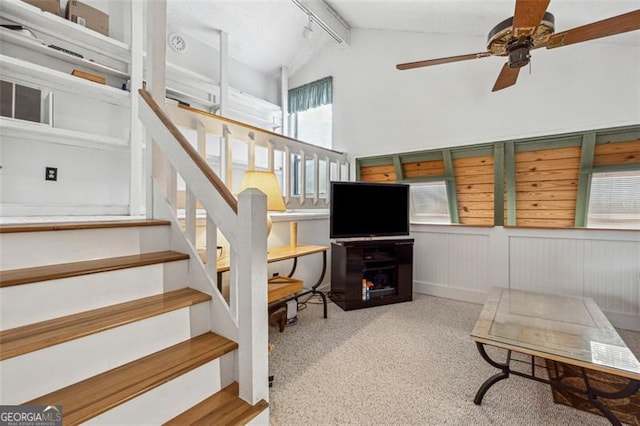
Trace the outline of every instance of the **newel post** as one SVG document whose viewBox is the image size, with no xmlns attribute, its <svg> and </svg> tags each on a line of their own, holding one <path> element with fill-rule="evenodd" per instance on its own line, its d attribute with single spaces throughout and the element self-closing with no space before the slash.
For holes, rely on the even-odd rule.
<svg viewBox="0 0 640 426">
<path fill-rule="evenodd" d="M 257 189 L 249 188 L 240 194 L 238 200 L 239 236 L 236 249 L 237 263 L 239 348 L 238 352 L 239 374 L 239 389 L 240 397 L 251 404 L 256 404 L 261 398 L 268 402 L 268 356 L 267 267 L 266 196 Z"/>
</svg>

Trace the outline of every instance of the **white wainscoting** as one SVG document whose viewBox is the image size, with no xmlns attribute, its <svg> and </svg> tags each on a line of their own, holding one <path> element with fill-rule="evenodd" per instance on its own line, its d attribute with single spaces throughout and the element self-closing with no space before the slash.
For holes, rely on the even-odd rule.
<svg viewBox="0 0 640 426">
<path fill-rule="evenodd" d="M 411 234 L 415 239 L 414 262 L 414 290 L 417 292 L 483 304 L 487 292 L 493 285 L 533 291 L 589 297 L 593 298 L 616 327 L 640 331 L 640 231 L 568 229 L 482 228 L 429 225 L 412 225 Z"/>
</svg>

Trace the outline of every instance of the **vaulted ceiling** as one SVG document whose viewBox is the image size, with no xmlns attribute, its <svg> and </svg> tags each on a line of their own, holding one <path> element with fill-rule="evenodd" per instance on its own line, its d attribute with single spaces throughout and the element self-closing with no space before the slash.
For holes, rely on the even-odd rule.
<svg viewBox="0 0 640 426">
<path fill-rule="evenodd" d="M 169 25 L 206 44 L 218 48 L 218 30 L 224 30 L 229 36 L 229 53 L 232 58 L 266 74 L 274 74 L 285 65 L 294 71 L 326 44 L 335 42 L 316 26 L 310 38 L 303 38 L 303 27 L 308 24 L 308 16 L 290 0 L 264 0 L 260 1 L 238 0 L 169 0 L 167 13 Z M 398 0 L 392 1 L 326 0 L 327 4 L 354 30 L 361 29 L 484 36 L 499 22 L 513 15 L 514 0 L 477 0 L 471 1 L 449 0 Z M 568 29 L 627 12 L 640 8 L 640 0 L 613 1 L 607 0 L 552 0 L 548 10 L 555 15 L 556 31 Z M 600 39 L 598 42 L 634 44 L 640 46 L 640 31 Z M 473 45 L 466 52 L 450 52 L 455 55 L 482 51 L 486 47 Z M 406 60 L 429 59 L 423 52 L 416 52 L 415 57 Z"/>
</svg>

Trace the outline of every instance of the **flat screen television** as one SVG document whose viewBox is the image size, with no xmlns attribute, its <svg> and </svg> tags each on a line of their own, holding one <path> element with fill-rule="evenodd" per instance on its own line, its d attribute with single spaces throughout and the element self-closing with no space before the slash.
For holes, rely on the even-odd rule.
<svg viewBox="0 0 640 426">
<path fill-rule="evenodd" d="M 337 182 L 331 182 L 330 193 L 330 238 L 336 239 L 347 238 L 387 236 L 400 236 L 409 235 L 409 185 L 401 184 L 368 183 L 360 182 Z"/>
</svg>

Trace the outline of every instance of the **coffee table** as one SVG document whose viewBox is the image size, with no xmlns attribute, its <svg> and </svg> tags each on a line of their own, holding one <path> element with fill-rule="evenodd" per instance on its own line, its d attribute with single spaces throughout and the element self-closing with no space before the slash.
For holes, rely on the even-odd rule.
<svg viewBox="0 0 640 426">
<path fill-rule="evenodd" d="M 476 342 L 477 348 L 484 360 L 501 371 L 488 379 L 481 385 L 474 399 L 475 404 L 480 405 L 485 394 L 493 385 L 511 374 L 550 384 L 550 386 L 584 394 L 592 404 L 614 425 L 619 425 L 621 421 L 598 398 L 616 399 L 629 397 L 640 390 L 640 364 L 594 301 L 588 298 L 553 295 L 494 287 L 489 294 L 479 318 L 471 334 L 471 339 Z M 543 366 L 535 364 L 535 356 L 544 359 L 552 365 L 564 363 L 581 368 L 584 388 L 573 387 L 537 374 Z M 615 392 L 605 392 L 590 386 L 586 370 L 601 371 L 624 379 L 627 384 Z M 486 345 L 506 349 L 506 362 L 494 361 L 485 350 Z M 512 369 L 512 362 L 523 362 L 512 358 L 513 352 L 527 355 L 527 372 Z"/>
</svg>

